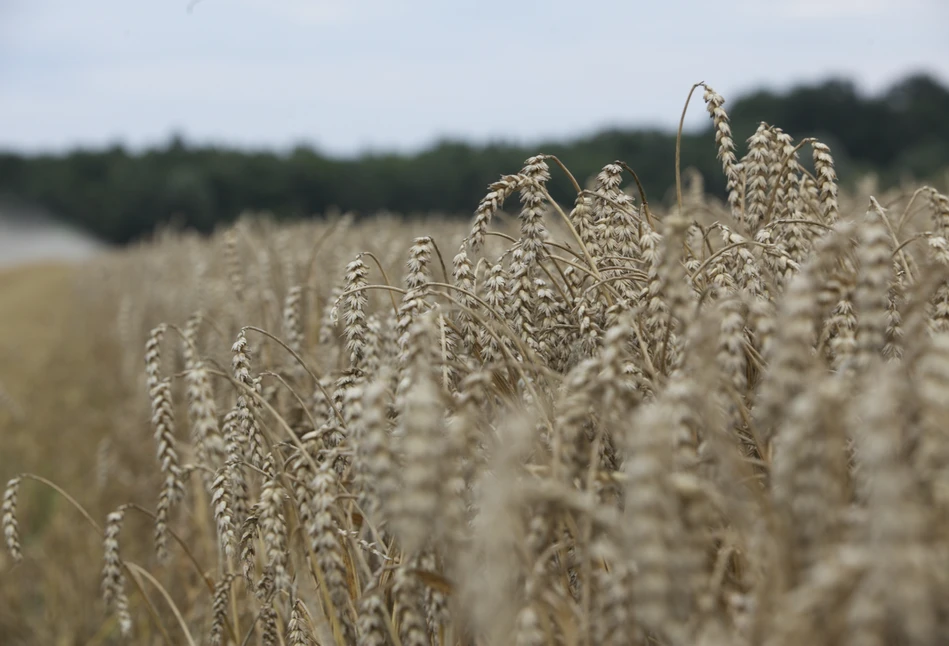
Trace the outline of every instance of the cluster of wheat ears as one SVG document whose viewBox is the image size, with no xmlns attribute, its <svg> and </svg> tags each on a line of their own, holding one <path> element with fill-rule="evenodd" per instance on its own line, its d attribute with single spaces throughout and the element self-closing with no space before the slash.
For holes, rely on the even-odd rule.
<svg viewBox="0 0 949 646">
<path fill-rule="evenodd" d="M 126 379 L 135 384 L 145 346 L 144 392 L 148 394 L 157 464 L 149 475 L 122 473 L 122 461 L 104 461 L 105 478 L 149 477 L 160 486 L 156 507 L 122 504 L 101 522 L 85 517 L 104 539 L 101 594 L 118 632 L 137 643 L 306 645 L 608 644 L 935 645 L 949 640 L 949 198 L 931 188 L 889 190 L 866 202 L 840 194 L 829 147 L 762 123 L 739 158 L 721 96 L 701 84 L 727 184 L 727 203 L 704 196 L 700 178 L 688 173 L 667 209 L 651 208 L 631 168 L 611 162 L 583 189 L 557 158 L 540 154 L 491 185 L 467 231 L 449 221 L 343 217 L 279 226 L 266 219 L 244 219 L 209 240 L 179 233 L 97 262 L 118 286 L 115 334 L 127 351 Z M 38 477 L 25 473 L 8 482 L 2 505 L 2 534 L 14 560 L 22 559 L 16 500 L 22 484 Z M 133 561 L 122 532 L 129 516 L 150 519 L 156 549 Z M 559 206 L 547 192 L 552 170 L 569 178 L 577 190 L 573 207 Z M 128 429 L 133 446 L 145 439 L 145 415 Z M 502 206 L 516 195 L 521 208 L 507 217 Z"/>
</svg>

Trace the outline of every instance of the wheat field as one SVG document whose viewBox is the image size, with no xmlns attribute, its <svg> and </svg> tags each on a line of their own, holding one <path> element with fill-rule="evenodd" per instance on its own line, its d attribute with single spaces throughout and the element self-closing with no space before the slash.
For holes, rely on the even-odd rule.
<svg viewBox="0 0 949 646">
<path fill-rule="evenodd" d="M 289 224 L 250 214 L 208 239 L 180 232 L 87 262 L 69 279 L 53 271 L 54 295 L 12 306 L 31 313 L 31 322 L 0 331 L 25 356 L 3 374 L 3 458 L 2 528 L 7 551 L 0 559 L 0 642 L 6 644 L 519 645 L 933 645 L 949 643 L 949 199 L 929 185 L 880 190 L 871 180 L 840 192 L 829 147 L 762 123 L 741 151 L 732 136 L 722 96 L 701 86 L 729 193 L 725 202 L 709 196 L 685 159 L 675 195 L 661 205 L 622 162 L 607 163 L 595 178 L 572 178 L 565 160 L 538 154 L 491 185 L 469 224 L 433 218 L 335 216 Z M 555 203 L 547 188 L 556 174 L 576 186 L 574 204 Z M 55 317 L 54 334 L 33 337 L 42 317 Z M 30 347 L 44 358 L 28 370 Z"/>
</svg>

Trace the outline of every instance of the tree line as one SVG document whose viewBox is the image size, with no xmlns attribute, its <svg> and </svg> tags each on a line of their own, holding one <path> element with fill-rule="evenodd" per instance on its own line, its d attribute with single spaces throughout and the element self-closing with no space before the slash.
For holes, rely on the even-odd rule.
<svg viewBox="0 0 949 646">
<path fill-rule="evenodd" d="M 305 146 L 285 153 L 190 145 L 177 136 L 161 147 L 136 153 L 119 146 L 54 155 L 26 155 L 11 151 L 0 152 L 0 197 L 44 208 L 104 240 L 120 244 L 146 236 L 158 227 L 171 224 L 207 232 L 247 210 L 268 211 L 278 218 L 309 216 L 335 208 L 367 214 L 383 209 L 404 213 L 438 212 L 468 217 L 489 185 L 502 174 L 516 172 L 525 158 L 541 151 L 559 156 L 580 180 L 593 176 L 607 161 L 624 160 L 636 171 L 652 201 L 665 199 L 674 184 L 675 132 L 653 130 L 610 130 L 570 141 L 542 142 L 529 147 L 501 144 L 476 145 L 448 140 L 416 154 L 367 154 L 355 159 L 335 159 Z M 758 91 L 727 104 L 737 142 L 749 137 L 761 120 L 778 126 L 796 138 L 817 136 L 831 147 L 843 183 L 872 171 L 887 185 L 908 177 L 931 182 L 949 167 L 949 90 L 932 77 L 914 74 L 875 96 L 863 96 L 850 81 L 837 80 L 797 87 L 782 93 Z M 721 195 L 725 192 L 711 127 L 682 136 L 682 166 L 693 166 L 705 177 L 707 191 Z M 567 180 L 556 176 L 551 188 L 555 198 L 573 200 Z"/>
</svg>

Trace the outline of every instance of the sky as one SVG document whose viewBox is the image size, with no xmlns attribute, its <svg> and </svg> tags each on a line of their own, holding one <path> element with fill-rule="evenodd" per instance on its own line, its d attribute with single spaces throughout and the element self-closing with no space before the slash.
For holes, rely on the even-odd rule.
<svg viewBox="0 0 949 646">
<path fill-rule="evenodd" d="M 928 72 L 949 85 L 949 0 L 653 0 L 647 1 L 343 0 L 0 0 L 0 149 L 34 152 L 123 144 L 135 148 L 163 144 L 175 132 L 191 142 L 274 149 L 306 144 L 332 155 L 349 156 L 368 151 L 414 151 L 445 137 L 473 142 L 504 141 L 523 143 L 581 136 L 606 127 L 675 126 L 692 83 L 705 80 L 727 99 L 760 87 L 778 90 L 839 75 L 853 79 L 864 92 L 878 92 L 910 72 Z M 688 125 L 705 123 L 700 99 L 689 109 Z"/>
</svg>

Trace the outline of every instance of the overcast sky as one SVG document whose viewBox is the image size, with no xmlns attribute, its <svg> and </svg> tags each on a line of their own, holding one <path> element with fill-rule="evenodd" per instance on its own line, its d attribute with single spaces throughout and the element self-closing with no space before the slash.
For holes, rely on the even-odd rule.
<svg viewBox="0 0 949 646">
<path fill-rule="evenodd" d="M 604 126 L 675 125 L 690 84 L 704 79 L 728 99 L 760 85 L 778 89 L 839 74 L 854 79 L 863 90 L 876 92 L 908 72 L 927 71 L 949 84 L 949 0 L 656 0 L 652 1 L 348 0 L 204 0 L 189 8 L 189 0 L 0 0 L 0 149 L 58 150 L 79 145 L 100 146 L 119 141 L 136 147 L 164 142 L 173 131 L 193 141 L 273 148 L 309 143 L 328 153 L 349 155 L 366 150 L 415 150 L 443 137 L 527 142 L 586 134 Z M 696 120 L 703 117 L 698 101 L 690 111 Z"/>
</svg>

